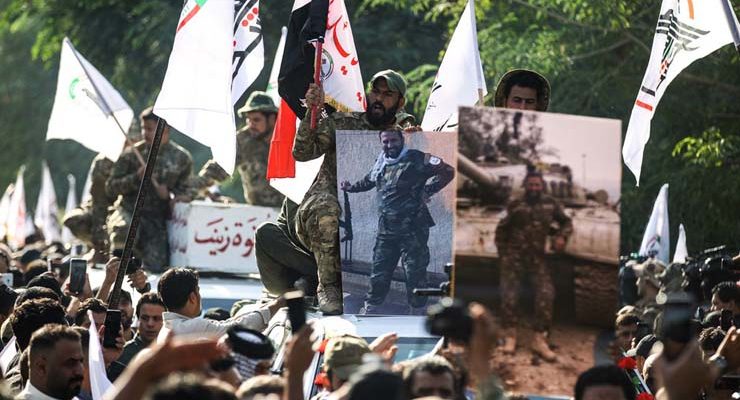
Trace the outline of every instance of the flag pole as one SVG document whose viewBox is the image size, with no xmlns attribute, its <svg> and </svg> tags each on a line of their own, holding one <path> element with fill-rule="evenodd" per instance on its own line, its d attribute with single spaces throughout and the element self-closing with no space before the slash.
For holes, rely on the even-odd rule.
<svg viewBox="0 0 740 400">
<path fill-rule="evenodd" d="M 728 0 L 723 0 L 722 2 L 725 15 L 729 26 L 736 50 L 740 55 L 740 32 L 738 31 L 738 27 L 735 21 L 734 14 L 732 6 Z"/>
<path fill-rule="evenodd" d="M 484 98 L 483 89 L 479 88 L 478 91 L 478 99 L 479 97 L 478 105 L 480 106 L 484 106 Z"/>
<path fill-rule="evenodd" d="M 321 79 L 321 67 L 323 48 L 323 39 L 316 40 L 316 49 L 314 63 L 314 83 L 321 88 L 322 84 Z M 312 106 L 311 113 L 310 125 L 310 129 L 312 130 L 316 129 L 317 122 L 318 106 Z"/>
<path fill-rule="evenodd" d="M 167 124 L 164 119 L 158 117 L 158 122 L 145 167 L 144 174 L 140 183 L 125 242 L 115 281 L 107 300 L 108 308 L 108 312 L 106 316 L 106 326 L 110 320 L 110 311 L 118 311 L 118 307 L 120 299 L 120 294 L 124 278 L 126 274 L 131 258 L 134 244 L 141 215 L 140 211 L 143 205 L 146 195 L 147 190 L 150 186 L 150 182 L 160 146 L 163 133 Z M 105 347 L 109 347 L 110 344 L 103 343 Z"/>
<path fill-rule="evenodd" d="M 78 62 L 87 76 L 92 86 L 106 110 L 110 110 L 110 115 L 113 119 L 121 132 L 124 136 L 127 143 L 132 149 L 139 162 L 143 167 L 146 163 L 141 154 L 134 146 L 127 134 L 111 109 L 107 101 L 100 91 L 96 84 L 94 79 L 92 79 L 90 74 L 81 59 L 76 49 L 68 39 L 67 39 Z"/>
</svg>

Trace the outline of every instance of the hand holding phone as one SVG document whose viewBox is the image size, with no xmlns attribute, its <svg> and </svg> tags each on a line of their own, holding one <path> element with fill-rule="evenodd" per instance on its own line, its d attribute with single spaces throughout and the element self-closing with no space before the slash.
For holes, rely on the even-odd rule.
<svg viewBox="0 0 740 400">
<path fill-rule="evenodd" d="M 284 294 L 284 297 L 288 306 L 288 315 L 292 332 L 297 332 L 306 322 L 304 295 L 302 291 L 292 291 Z"/>
<path fill-rule="evenodd" d="M 72 258 L 70 261 L 70 276 L 69 287 L 71 292 L 76 295 L 82 293 L 85 283 L 86 277 L 87 261 L 81 258 Z"/>
<path fill-rule="evenodd" d="M 120 334 L 121 328 L 121 319 L 122 315 L 120 310 L 113 310 L 109 309 L 106 314 L 104 334 L 103 341 L 103 347 L 110 348 L 115 348 L 117 344 L 116 341 Z"/>
</svg>

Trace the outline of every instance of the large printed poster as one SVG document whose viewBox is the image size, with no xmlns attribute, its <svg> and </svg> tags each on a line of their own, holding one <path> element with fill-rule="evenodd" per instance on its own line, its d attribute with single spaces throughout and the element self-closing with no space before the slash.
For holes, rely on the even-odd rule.
<svg viewBox="0 0 740 400">
<path fill-rule="evenodd" d="M 340 247 L 345 297 L 344 310 L 345 314 L 425 314 L 427 305 L 435 302 L 436 298 L 414 294 L 414 289 L 438 288 L 441 282 L 448 280 L 444 266 L 453 261 L 455 184 L 457 159 L 457 134 L 450 133 L 383 131 L 336 131 L 338 198 L 343 211 L 340 226 Z"/>
</svg>

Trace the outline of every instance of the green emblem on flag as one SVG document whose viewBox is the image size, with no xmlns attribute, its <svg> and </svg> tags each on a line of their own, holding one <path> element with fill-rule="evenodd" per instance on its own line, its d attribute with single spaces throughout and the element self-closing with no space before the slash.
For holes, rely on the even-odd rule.
<svg viewBox="0 0 740 400">
<path fill-rule="evenodd" d="M 80 78 L 74 78 L 71 82 L 68 89 L 69 97 L 74 100 L 76 97 L 75 91 L 77 86 L 80 82 Z"/>
<path fill-rule="evenodd" d="M 185 5 L 181 14 L 181 20 L 177 28 L 176 32 L 178 32 L 196 15 L 205 4 L 209 0 L 189 0 Z"/>
</svg>

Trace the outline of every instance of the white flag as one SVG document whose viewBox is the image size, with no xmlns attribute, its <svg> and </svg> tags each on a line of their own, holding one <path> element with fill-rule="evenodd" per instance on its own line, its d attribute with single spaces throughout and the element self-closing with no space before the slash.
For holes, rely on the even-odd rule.
<svg viewBox="0 0 740 400">
<path fill-rule="evenodd" d="M 724 9 L 724 0 L 683 1 L 675 0 L 663 0 L 654 38 L 650 58 L 630 119 L 622 151 L 623 158 L 626 165 L 634 174 L 639 186 L 644 147 L 649 140 L 651 120 L 662 96 L 668 86 L 677 75 L 694 61 L 707 55 L 733 41 L 732 30 L 738 27 L 737 19 L 730 8 L 729 13 L 733 14 L 728 17 Z M 734 27 L 727 22 L 733 21 Z"/>
<path fill-rule="evenodd" d="M 475 16 L 474 0 L 469 0 L 466 7 L 454 32 L 436 76 L 421 125 L 424 131 L 452 131 L 457 130 L 457 111 L 459 106 L 473 106 L 479 99 L 479 93 L 487 94 L 479 52 Z"/>
<path fill-rule="evenodd" d="M 281 98 L 278 92 L 278 78 L 284 51 L 287 34 L 287 27 L 283 26 L 281 29 L 281 36 L 275 55 L 266 90 L 266 93 L 271 97 L 276 105 L 280 104 Z"/>
<path fill-rule="evenodd" d="M 91 395 L 94 400 L 102 400 L 106 392 L 113 386 L 106 374 L 105 364 L 100 343 L 98 332 L 98 328 L 95 323 L 92 311 L 88 310 L 88 318 L 90 322 L 89 333 L 88 356 L 88 370 L 90 379 Z"/>
<path fill-rule="evenodd" d="M 688 255 L 688 251 L 686 241 L 686 235 L 684 226 L 681 223 L 679 226 L 679 233 L 674 254 L 672 263 L 682 263 L 686 262 L 686 259 Z"/>
<path fill-rule="evenodd" d="M 93 160 L 88 171 L 82 193 L 82 196 L 80 202 L 82 204 L 92 200 L 91 187 L 92 189 L 92 174 L 95 163 L 95 160 Z"/>
<path fill-rule="evenodd" d="M 9 369 L 10 363 L 14 360 L 18 352 L 16 344 L 16 337 L 12 336 L 0 353 L 0 370 L 4 375 Z"/>
<path fill-rule="evenodd" d="M 76 208 L 78 205 L 76 194 L 76 180 L 73 175 L 69 174 L 67 177 L 69 186 L 68 194 L 66 202 L 65 211 L 65 215 L 66 215 Z M 62 239 L 63 243 L 67 244 L 72 242 L 75 238 L 71 231 L 67 227 L 63 227 L 62 232 Z"/>
<path fill-rule="evenodd" d="M 174 43 L 163 84 L 154 107 L 154 113 L 165 120 L 172 127 L 210 148 L 214 159 L 225 170 L 231 174 L 234 168 L 236 153 L 236 132 L 231 92 L 232 77 L 234 2 L 225 0 L 188 0 L 183 7 L 175 36 Z"/>
<path fill-rule="evenodd" d="M 334 0 L 330 2 L 323 51 L 321 76 L 326 103 L 330 105 L 340 112 L 365 111 L 365 91 L 358 58 L 348 14 L 344 0 Z M 294 178 L 271 179 L 269 184 L 294 201 L 300 203 L 316 177 L 323 162 L 323 156 L 306 162 L 296 162 L 296 173 Z M 295 0 L 293 10 L 307 5 L 310 1 L 304 0 Z M 306 118 L 310 118 L 310 113 L 306 113 Z"/>
<path fill-rule="evenodd" d="M 34 220 L 36 226 L 40 229 L 43 234 L 47 244 L 61 239 L 61 229 L 59 224 L 57 203 L 56 198 L 56 194 L 50 172 L 47 163 L 42 161 L 42 170 L 41 185 L 36 206 Z"/>
<path fill-rule="evenodd" d="M 48 128 L 46 139 L 72 139 L 92 150 L 103 154 L 115 161 L 121 152 L 125 141 L 125 134 L 128 130 L 133 119 L 133 111 L 119 93 L 73 46 L 69 39 L 65 38 L 62 44 L 61 55 L 56 94 Z"/>
<path fill-rule="evenodd" d="M 639 252 L 640 255 L 647 256 L 653 256 L 668 265 L 670 256 L 669 247 L 669 242 L 670 238 L 669 229 L 668 202 L 668 184 L 664 184 L 661 188 L 659 193 L 655 201 L 650 218 L 644 233 Z"/>
<path fill-rule="evenodd" d="M 0 199 L 0 240 L 5 237 L 7 233 L 7 229 L 8 215 L 9 215 L 11 198 L 14 191 L 14 183 L 9 184 L 4 193 L 2 199 Z"/>
<path fill-rule="evenodd" d="M 25 238 L 28 234 L 26 224 L 26 215 L 27 217 L 26 207 L 24 185 L 24 176 L 25 166 L 21 166 L 18 172 L 16 182 L 14 186 L 14 190 L 9 202 L 9 207 L 7 223 L 7 235 L 8 243 L 15 247 L 16 249 L 20 249 L 25 243 Z"/>
<path fill-rule="evenodd" d="M 259 0 L 235 0 L 234 36 L 233 47 L 232 101 L 235 106 L 245 92 L 258 77 L 264 66 L 264 45 L 259 10 Z"/>
</svg>

